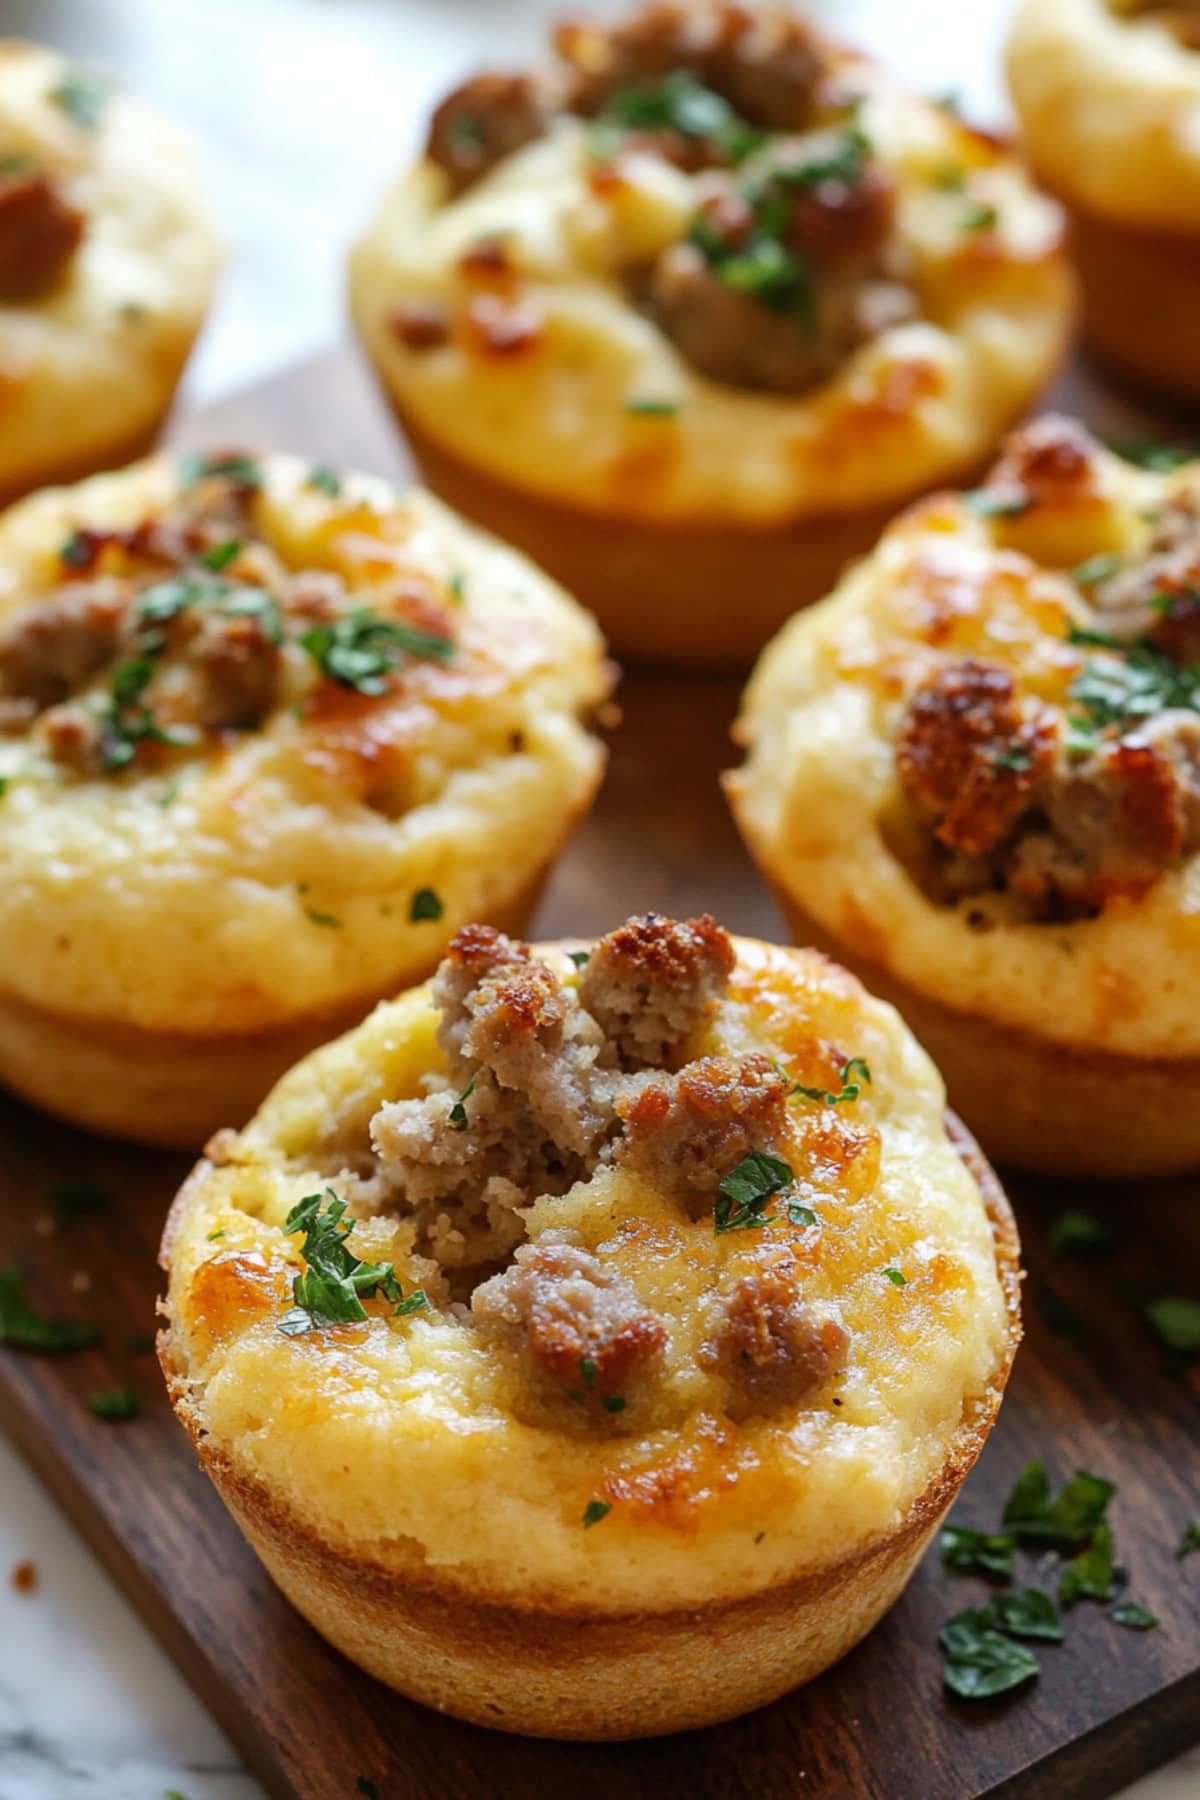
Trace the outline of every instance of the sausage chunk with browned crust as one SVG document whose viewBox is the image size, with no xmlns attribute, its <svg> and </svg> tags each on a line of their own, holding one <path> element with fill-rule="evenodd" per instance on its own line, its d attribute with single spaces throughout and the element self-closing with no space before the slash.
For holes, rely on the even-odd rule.
<svg viewBox="0 0 1200 1800">
<path fill-rule="evenodd" d="M 661 1067 L 693 1032 L 715 1000 L 723 994 L 734 965 L 734 951 L 728 934 L 709 916 L 678 922 L 649 912 L 631 919 L 596 943 L 583 969 L 579 986 L 580 1001 L 604 1031 L 624 1068 Z"/>
<path fill-rule="evenodd" d="M 851 1340 L 837 1319 L 817 1317 L 805 1303 L 796 1284 L 794 1263 L 785 1258 L 740 1280 L 724 1303 L 724 1317 L 706 1357 L 726 1375 L 732 1391 L 731 1410 L 734 1414 L 764 1413 L 795 1407 L 827 1384 L 845 1358 Z"/>
<path fill-rule="evenodd" d="M 486 175 L 495 165 L 544 133 L 551 111 L 546 83 L 531 74 L 485 72 L 464 83 L 441 102 L 432 117 L 426 155 L 448 176 L 452 192 L 457 194 Z"/>
<path fill-rule="evenodd" d="M 16 303 L 37 299 L 59 280 L 81 243 L 86 227 L 85 216 L 63 198 L 55 183 L 45 175 L 18 167 L 9 175 L 0 174 L 0 302 Z"/>
<path fill-rule="evenodd" d="M 617 1102 L 625 1130 L 616 1152 L 618 1162 L 638 1168 L 657 1184 L 711 1196 L 721 1181 L 748 1154 L 776 1145 L 785 1129 L 785 1108 L 790 1084 L 766 1057 L 756 1053 L 743 1058 L 705 1057 L 687 1064 L 680 1072 L 645 1085 Z"/>
</svg>

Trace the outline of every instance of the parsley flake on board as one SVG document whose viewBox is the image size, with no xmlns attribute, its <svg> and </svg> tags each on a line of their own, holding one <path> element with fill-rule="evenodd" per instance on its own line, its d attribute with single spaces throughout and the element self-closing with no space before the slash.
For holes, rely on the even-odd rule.
<svg viewBox="0 0 1200 1800">
<path fill-rule="evenodd" d="M 612 1504 L 595 1498 L 588 1502 L 584 1511 L 582 1521 L 585 1528 L 589 1528 L 603 1520 L 612 1510 Z"/>
<path fill-rule="evenodd" d="M 1107 1616 L 1115 1624 L 1132 1630 L 1145 1631 L 1157 1627 L 1159 1623 L 1158 1617 L 1136 1602 L 1123 1602 L 1110 1609 Z"/>
<path fill-rule="evenodd" d="M 1046 1546 L 1066 1552 L 1090 1541 L 1104 1521 L 1109 1501 L 1116 1490 L 1112 1482 L 1083 1470 L 1076 1471 L 1052 1501 L 1044 1462 L 1035 1460 L 1025 1466 L 1007 1501 L 1002 1521 L 1022 1543 Z"/>
<path fill-rule="evenodd" d="M 1175 1549 L 1174 1553 L 1176 1560 L 1182 1560 L 1195 1552 L 1200 1551 L 1200 1520 L 1190 1522 L 1185 1528 Z"/>
<path fill-rule="evenodd" d="M 772 1221 L 762 1212 L 773 1196 L 790 1186 L 794 1177 L 790 1166 L 782 1159 L 765 1152 L 751 1152 L 720 1182 L 714 1213 L 715 1231 L 719 1234 L 735 1230 L 763 1226 Z"/>
<path fill-rule="evenodd" d="M 1040 1669 L 1036 1657 L 1029 1649 L 997 1630 L 971 1622 L 967 1615 L 960 1615 L 941 1629 L 940 1640 L 945 1653 L 943 1676 L 946 1687 L 960 1698 L 973 1700 L 992 1698 L 1009 1691 L 1038 1676 Z"/>
<path fill-rule="evenodd" d="M 1048 1247 L 1055 1256 L 1067 1258 L 1086 1258 L 1102 1254 L 1111 1248 L 1114 1242 L 1114 1234 L 1110 1226 L 1084 1208 L 1070 1208 L 1057 1215 L 1050 1225 L 1047 1235 Z"/>
<path fill-rule="evenodd" d="M 1013 1573 L 1015 1537 L 1007 1533 L 990 1533 L 971 1527 L 949 1524 L 941 1530 L 939 1541 L 942 1562 L 946 1568 L 960 1572 L 980 1572 L 992 1575 L 1008 1576 Z"/>
<path fill-rule="evenodd" d="M 1165 1295 L 1147 1304 L 1144 1310 L 1146 1318 L 1165 1347 L 1169 1350 L 1185 1357 L 1200 1356 L 1200 1301 L 1176 1295 Z"/>
<path fill-rule="evenodd" d="M 325 1327 L 364 1321 L 368 1316 L 361 1300 L 380 1294 L 393 1302 L 396 1314 L 402 1316 L 428 1303 L 422 1289 L 404 1299 L 392 1263 L 368 1264 L 346 1246 L 354 1224 L 344 1218 L 348 1207 L 331 1187 L 305 1197 L 289 1212 L 284 1227 L 286 1234 L 304 1233 L 301 1253 L 307 1267 L 293 1282 L 294 1307 L 279 1321 L 277 1329 L 286 1336 L 300 1336 Z"/>
<path fill-rule="evenodd" d="M 872 1078 L 867 1062 L 861 1058 L 853 1058 L 843 1063 L 839 1073 L 840 1089 L 836 1094 L 823 1088 L 806 1086 L 798 1082 L 792 1082 L 788 1095 L 789 1099 L 798 1096 L 820 1103 L 832 1105 L 852 1102 L 860 1096 L 862 1083 L 870 1084 Z"/>
<path fill-rule="evenodd" d="M 1065 1606 L 1072 1606 L 1083 1597 L 1106 1602 L 1114 1595 L 1115 1549 L 1112 1528 L 1106 1523 L 1097 1524 L 1088 1546 L 1066 1564 L 1059 1581 L 1059 1600 Z"/>
<path fill-rule="evenodd" d="M 130 1420 L 138 1416 L 140 1409 L 136 1393 L 132 1386 L 125 1384 L 95 1391 L 87 1399 L 88 1410 L 96 1417 L 106 1422 L 121 1422 Z"/>
<path fill-rule="evenodd" d="M 356 1780 L 356 1792 L 365 1798 L 363 1800 L 380 1800 L 378 1785 L 368 1777 L 360 1775 Z"/>
<path fill-rule="evenodd" d="M 99 1183 L 87 1176 L 60 1180 L 50 1189 L 50 1207 L 56 1223 L 61 1229 L 83 1216 L 105 1210 L 111 1203 L 111 1196 Z"/>
<path fill-rule="evenodd" d="M 389 676 L 405 658 L 446 662 L 454 653 L 454 640 L 442 634 L 424 630 L 381 617 L 369 607 L 360 607 L 329 623 L 312 626 L 298 640 L 326 678 L 366 695 L 377 696 L 387 691 Z"/>
<path fill-rule="evenodd" d="M 39 1312 L 26 1298 L 24 1274 L 18 1264 L 12 1263 L 0 1269 L 0 1344 L 33 1353 L 50 1354 L 69 1353 L 94 1346 L 100 1342 L 100 1333 L 95 1327 L 82 1321 L 55 1319 Z"/>
<path fill-rule="evenodd" d="M 433 889 L 425 887 L 417 890 L 412 897 L 409 913 L 410 922 L 414 923 L 440 920 L 444 912 L 443 902 Z"/>
<path fill-rule="evenodd" d="M 68 69 L 58 83 L 50 89 L 48 97 L 78 126 L 85 131 L 94 132 L 99 128 L 111 93 L 110 83 L 103 75 L 76 66 Z"/>
</svg>

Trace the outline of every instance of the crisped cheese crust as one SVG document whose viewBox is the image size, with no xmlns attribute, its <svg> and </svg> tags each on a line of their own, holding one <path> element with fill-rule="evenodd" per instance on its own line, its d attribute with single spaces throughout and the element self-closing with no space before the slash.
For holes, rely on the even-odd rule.
<svg viewBox="0 0 1200 1800">
<path fill-rule="evenodd" d="M 1200 1050 L 1194 995 L 1200 979 L 1200 856 L 1176 858 L 1142 891 L 1108 898 L 1095 916 L 1057 922 L 1032 920 L 1016 893 L 976 893 L 942 904 L 921 890 L 894 826 L 903 802 L 896 750 L 913 692 L 937 668 L 962 668 L 967 658 L 1012 674 L 1027 706 L 1045 711 L 1059 730 L 1080 710 L 1068 691 L 1092 653 L 1087 641 L 1070 642 L 1071 626 L 1106 629 L 1084 603 L 1090 558 L 1136 570 L 1170 502 L 1197 503 L 1200 469 L 1195 463 L 1166 474 L 1147 473 L 1107 452 L 1070 423 L 1047 420 L 1022 435 L 989 481 L 989 500 L 1017 510 L 982 517 L 958 495 L 939 495 L 906 512 L 828 600 L 790 623 L 765 653 L 746 693 L 738 734 L 749 751 L 745 767 L 727 780 L 744 832 L 773 877 L 838 942 L 947 1006 L 1062 1044 L 1150 1058 L 1195 1056 Z M 1018 769 L 996 775 L 995 788 L 1033 773 L 1037 748 L 1026 748 Z"/>
<path fill-rule="evenodd" d="M 190 146 L 169 122 L 115 88 L 106 88 L 94 130 L 81 125 L 50 95 L 80 73 L 58 53 L 25 43 L 0 41 L 0 159 L 18 159 L 53 177 L 67 201 L 86 216 L 85 236 L 61 279 L 43 294 L 0 306 L 0 490 L 29 485 L 149 433 L 166 405 L 209 302 L 221 261 L 218 240 L 202 195 Z"/>
<path fill-rule="evenodd" d="M 1030 155 L 1039 174 L 1063 197 L 1124 224 L 1190 232 L 1200 229 L 1200 60 L 1151 11 L 1126 17 L 1104 0 L 1019 0 L 1007 51 L 1007 76 Z"/>
<path fill-rule="evenodd" d="M 656 324 L 636 310 L 622 284 L 622 271 L 650 261 L 685 234 L 697 200 L 697 178 L 636 149 L 620 156 L 617 179 L 595 180 L 586 123 L 569 116 L 452 200 L 442 171 L 425 161 L 399 181 L 352 255 L 351 294 L 356 325 L 402 410 L 451 455 L 529 492 L 623 517 L 763 522 L 854 510 L 907 496 L 977 461 L 1036 392 L 1062 350 L 1070 309 L 1070 282 L 1061 250 L 1059 209 L 1033 190 L 1015 157 L 928 103 L 901 91 L 867 61 L 846 54 L 836 65 L 852 90 L 865 92 L 860 121 L 898 187 L 898 231 L 922 306 L 922 320 L 890 328 L 852 353 L 833 377 L 794 399 L 717 384 L 696 372 Z M 490 349 L 472 323 L 472 302 L 495 306 L 494 281 L 469 251 L 487 239 L 500 239 L 516 276 L 502 297 L 506 317 L 537 322 L 532 342 Z M 401 307 L 447 313 L 452 326 L 445 344 L 405 343 L 394 322 Z M 987 219 L 995 206 L 995 226 L 971 228 L 970 218 Z M 629 409 L 661 402 L 647 417 Z"/>
<path fill-rule="evenodd" d="M 942 1082 L 896 1014 L 819 955 L 735 939 L 738 959 L 726 995 L 692 1034 L 685 1055 L 768 1056 L 808 1085 L 826 1087 L 840 1058 L 865 1057 L 872 1077 L 856 1100 L 834 1106 L 793 1098 L 782 1149 L 817 1220 L 715 1234 L 711 1204 L 697 1214 L 640 1165 L 608 1165 L 561 1196 L 542 1198 L 526 1217 L 531 1239 L 573 1233 L 662 1325 L 649 1412 L 601 1424 L 530 1422 L 520 1371 L 464 1313 L 447 1310 L 438 1265 L 412 1255 L 413 1226 L 384 1212 L 356 1226 L 352 1244 L 362 1258 L 394 1260 L 405 1291 L 421 1282 L 435 1305 L 408 1318 L 386 1320 L 372 1301 L 370 1322 L 290 1339 L 278 1330 L 300 1261 L 281 1227 L 290 1207 L 363 1149 L 369 1120 L 382 1102 L 420 1094 L 423 1074 L 440 1066 L 429 989 L 414 990 L 291 1071 L 241 1137 L 221 1141 L 178 1199 L 169 1231 L 171 1362 L 184 1378 L 183 1402 L 218 1454 L 322 1539 L 347 1551 L 525 1602 L 642 1610 L 756 1590 L 854 1551 L 889 1530 L 940 1471 L 951 1435 L 1004 1361 L 1007 1325 L 992 1236 L 978 1189 L 945 1135 Z M 720 1317 L 719 1300 L 744 1279 L 764 1285 L 763 1253 L 777 1245 L 800 1262 L 799 1291 L 815 1316 L 840 1316 L 850 1343 L 842 1372 L 815 1397 L 737 1423 L 720 1410 L 721 1379 L 702 1351 Z M 579 977 L 562 951 L 540 951 L 568 985 Z M 582 1514 L 593 1498 L 612 1505 L 600 1524 L 585 1529 Z"/>
<path fill-rule="evenodd" d="M 450 661 L 411 660 L 382 696 L 358 694 L 325 679 L 304 651 L 291 647 L 273 707 L 254 729 L 208 736 L 196 749 L 143 746 L 128 770 L 80 777 L 42 753 L 37 732 L 0 739 L 0 868 L 0 986 L 30 1003 L 79 1018 L 203 1034 L 252 1030 L 382 990 L 428 966 L 457 924 L 503 905 L 546 863 L 597 781 L 602 751 L 581 720 L 606 696 L 610 679 L 593 622 L 524 560 L 473 531 L 421 491 L 401 495 L 375 478 L 346 476 L 336 498 L 311 485 L 307 464 L 273 456 L 257 462 L 262 488 L 246 503 L 249 525 L 290 570 L 337 571 L 363 606 L 399 584 L 445 620 L 456 647 Z M 0 519 L 0 628 L 64 578 L 61 553 L 75 527 L 130 527 L 167 512 L 182 490 L 179 467 L 164 458 L 24 501 Z M 444 907 L 439 919 L 411 919 L 412 896 L 429 887 Z"/>
</svg>

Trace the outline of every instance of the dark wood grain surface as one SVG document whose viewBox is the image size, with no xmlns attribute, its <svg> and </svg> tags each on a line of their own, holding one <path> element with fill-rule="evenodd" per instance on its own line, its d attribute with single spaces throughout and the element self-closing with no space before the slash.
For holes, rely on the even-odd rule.
<svg viewBox="0 0 1200 1800">
<path fill-rule="evenodd" d="M 0 1418 L 274 1796 L 352 1800 L 358 1775 L 375 1781 L 384 1800 L 468 1800 L 483 1796 L 810 1797 L 814 1800 L 967 1800 L 979 1794 L 1081 1800 L 1107 1795 L 1200 1737 L 1200 1555 L 1181 1564 L 1172 1553 L 1185 1523 L 1200 1513 L 1200 1409 L 1196 1371 L 1167 1371 L 1139 1304 L 1165 1286 L 1200 1294 L 1200 1182 L 1121 1190 L 1012 1180 L 1030 1268 L 1026 1339 L 999 1425 L 960 1503 L 960 1518 L 992 1525 L 1023 1462 L 1042 1455 L 1058 1480 L 1084 1465 L 1119 1482 L 1112 1514 L 1129 1593 L 1161 1617 L 1155 1632 L 1124 1632 L 1086 1602 L 1069 1615 L 1067 1644 L 1045 1648 L 1038 1684 L 1006 1699 L 969 1708 L 942 1693 L 936 1633 L 945 1616 L 987 1595 L 979 1580 L 947 1575 L 931 1555 L 892 1614 L 848 1660 L 806 1690 L 736 1724 L 672 1739 L 604 1747 L 534 1743 L 480 1731 L 407 1704 L 342 1661 L 279 1598 L 207 1484 L 169 1413 L 154 1360 L 132 1340 L 154 1328 L 159 1226 L 185 1162 L 102 1144 L 0 1099 L 0 1263 L 19 1257 L 39 1304 L 96 1322 L 103 1346 L 57 1360 L 0 1352 Z M 779 920 L 737 839 L 717 789 L 738 684 L 645 675 L 626 679 L 608 784 L 553 880 L 536 925 L 540 936 L 601 931 L 635 908 L 710 909 L 735 930 L 775 936 Z M 356 362 L 340 352 L 260 388 L 179 431 L 186 441 L 286 448 L 400 475 L 404 457 Z M 1046 1222 L 1067 1202 L 1085 1203 L 1115 1226 L 1119 1248 L 1089 1264 L 1050 1259 L 1043 1244 Z M 45 1234 L 52 1183 L 85 1174 L 111 1191 L 110 1207 Z M 85 1407 L 95 1388 L 131 1381 L 140 1396 L 142 1415 L 122 1425 L 102 1424 Z M 1104 400 L 1106 424 L 1137 429 L 1144 421 Z M 1099 399 L 1074 389 L 1094 418 Z"/>
</svg>

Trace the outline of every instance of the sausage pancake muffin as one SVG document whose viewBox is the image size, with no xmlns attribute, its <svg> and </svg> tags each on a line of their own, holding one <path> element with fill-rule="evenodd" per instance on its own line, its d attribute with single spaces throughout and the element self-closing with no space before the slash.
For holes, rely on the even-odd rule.
<svg viewBox="0 0 1200 1800">
<path fill-rule="evenodd" d="M 945 1114 L 941 1078 L 894 1012 L 820 954 L 731 938 L 708 917 L 679 923 L 650 913 L 587 945 L 524 946 L 485 926 L 460 929 L 432 982 L 379 1007 L 360 1027 L 291 1070 L 243 1133 L 219 1132 L 173 1205 L 162 1248 L 169 1281 L 160 1354 L 176 1409 L 216 1487 L 285 1594 L 346 1655 L 411 1697 L 474 1722 L 537 1735 L 591 1738 L 647 1735 L 707 1724 L 772 1700 L 847 1653 L 899 1594 L 990 1431 L 1020 1332 L 1016 1233 L 1002 1192 L 967 1133 Z"/>
<path fill-rule="evenodd" d="M 23 500 L 0 519 L 0 1081 L 77 1123 L 140 1140 L 196 1147 L 221 1120 L 244 1120 L 277 1076 L 308 1049 L 361 1018 L 377 999 L 429 974 L 463 921 L 523 922 L 559 847 L 598 785 L 604 757 L 587 719 L 605 701 L 612 679 L 593 621 L 523 559 L 467 527 L 427 495 L 285 458 L 216 453 L 156 460 Z"/>
<path fill-rule="evenodd" d="M 831 946 L 901 1009 L 946 1074 L 951 1100 L 996 1157 L 1051 1171 L 1119 1176 L 1175 1171 L 1200 1163 L 1200 575 L 1200 462 L 1153 474 L 1116 458 L 1070 420 L 1047 417 L 1015 435 L 980 491 L 936 496 L 910 509 L 823 605 L 789 625 L 765 654 L 745 696 L 739 730 L 748 761 L 727 783 L 738 821 L 802 941 Z"/>
<path fill-rule="evenodd" d="M 1037 194 L 1009 150 L 892 82 L 867 59 L 830 43 L 785 7 L 718 0 L 650 0 L 617 23 L 561 25 L 546 68 L 473 77 L 435 112 L 425 156 L 393 189 L 352 256 L 351 295 L 357 327 L 433 487 L 528 551 L 594 609 L 617 651 L 685 664 L 744 663 L 796 607 L 827 591 L 847 557 L 867 549 L 898 504 L 981 465 L 1057 363 L 1069 327 L 1070 289 L 1057 206 Z"/>
<path fill-rule="evenodd" d="M 189 146 L 171 124 L 94 72 L 74 65 L 47 48 L 0 39 L 0 505 L 32 487 L 124 462 L 150 446 L 210 302 L 221 255 Z"/>
<path fill-rule="evenodd" d="M 1200 349 L 1194 324 L 1200 305 L 1200 141 L 1195 123 L 1200 105 L 1200 8 L 1182 0 L 1019 0 L 1007 52 L 1008 81 L 1029 155 L 1040 178 L 1066 204 L 1071 224 L 1071 251 L 1080 276 L 1083 332 L 1090 346 L 1107 360 L 1171 396 L 1200 400 Z"/>
</svg>

